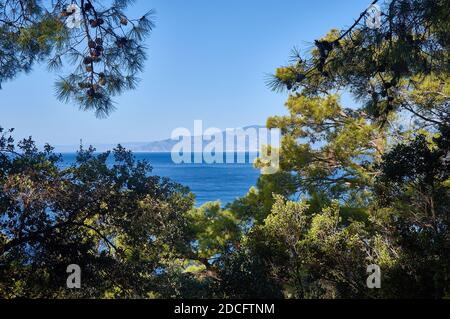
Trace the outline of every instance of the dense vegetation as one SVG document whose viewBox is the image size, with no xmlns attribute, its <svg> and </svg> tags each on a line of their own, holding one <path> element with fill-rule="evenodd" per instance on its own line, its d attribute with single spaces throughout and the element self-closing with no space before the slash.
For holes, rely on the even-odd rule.
<svg viewBox="0 0 450 319">
<path fill-rule="evenodd" d="M 316 42 L 311 54 L 306 57 L 294 52 L 291 64 L 278 69 L 269 84 L 275 89 L 290 92 L 286 105 L 290 115 L 270 117 L 267 126 L 282 129 L 281 172 L 263 176 L 247 195 L 224 208 L 217 202 L 194 208 L 194 199 L 187 189 L 163 179 L 150 176 L 151 168 L 148 163 L 135 161 L 131 154 L 119 146 L 112 154 L 95 155 L 92 149 L 79 151 L 76 163 L 63 170 L 58 164 L 60 159 L 49 146 L 39 152 L 30 139 L 15 144 L 10 131 L 1 130 L 0 147 L 0 297 L 197 298 L 217 297 L 235 298 L 450 298 L 450 92 L 449 69 L 450 23 L 448 0 L 390 0 L 384 5 L 381 28 L 371 29 L 364 24 L 364 13 L 349 30 L 334 30 Z M 30 66 L 16 65 L 21 53 L 33 58 L 57 52 L 53 38 L 46 38 L 46 47 L 30 51 L 21 47 L 9 58 L 17 61 L 4 62 L 9 42 L 5 29 L 13 33 L 0 12 L 0 73 L 3 80 Z M 66 266 L 75 263 L 83 268 L 83 285 L 81 290 L 66 290 Z M 382 289 L 367 289 L 367 265 L 380 265 L 382 277 Z M 351 105 L 343 105 L 340 94 L 350 94 L 355 102 Z M 26 18 L 25 30 L 40 32 L 35 23 Z"/>
</svg>

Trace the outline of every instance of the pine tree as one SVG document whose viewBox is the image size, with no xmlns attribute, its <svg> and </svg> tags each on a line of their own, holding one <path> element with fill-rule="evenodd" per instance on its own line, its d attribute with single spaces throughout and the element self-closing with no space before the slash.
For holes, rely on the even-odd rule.
<svg viewBox="0 0 450 319">
<path fill-rule="evenodd" d="M 98 117 L 108 116 L 115 107 L 113 97 L 127 90 L 136 89 L 138 82 L 138 74 L 142 72 L 147 55 L 144 41 L 155 26 L 151 20 L 154 11 L 149 11 L 137 19 L 128 18 L 125 12 L 132 0 L 115 0 L 107 7 L 99 1 L 84 0 L 74 1 L 61 0 L 53 1 L 49 7 L 39 1 L 0 1 L 0 83 L 12 79 L 21 72 L 30 72 L 37 62 L 47 61 L 49 70 L 63 72 L 72 69 L 70 73 L 60 76 L 56 83 L 56 94 L 59 100 L 77 104 L 83 110 L 93 110 Z"/>
</svg>

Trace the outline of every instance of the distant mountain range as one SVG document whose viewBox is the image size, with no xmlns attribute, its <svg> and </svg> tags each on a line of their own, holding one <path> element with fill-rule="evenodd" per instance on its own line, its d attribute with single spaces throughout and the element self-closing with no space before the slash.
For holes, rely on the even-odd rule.
<svg viewBox="0 0 450 319">
<path fill-rule="evenodd" d="M 173 140 L 169 138 L 164 140 L 151 142 L 143 142 L 119 143 L 126 148 L 134 152 L 146 152 L 151 153 L 162 152 L 160 153 L 171 152 L 176 144 L 180 143 L 181 139 L 177 140 Z M 250 145 L 247 140 L 246 144 L 247 145 L 233 148 L 235 152 L 255 152 L 259 151 L 260 146 Z M 56 152 L 65 153 L 69 153 L 77 151 L 79 149 L 79 145 L 64 145 L 55 147 Z M 111 150 L 117 146 L 117 144 L 96 144 L 92 145 L 99 152 Z M 254 125 L 242 128 L 244 131 L 248 131 L 252 129 L 256 130 L 259 138 L 259 130 L 266 128 L 263 126 Z M 222 138 L 225 145 L 228 136 L 226 131 L 222 131 Z M 194 151 L 194 141 L 195 137 L 191 137 L 191 150 Z M 267 144 L 271 143 L 270 133 L 267 138 Z M 203 146 L 207 145 L 211 141 L 204 141 Z M 235 145 L 237 145 L 237 138 L 235 138 Z M 89 145 L 83 145 L 86 147 Z"/>
</svg>

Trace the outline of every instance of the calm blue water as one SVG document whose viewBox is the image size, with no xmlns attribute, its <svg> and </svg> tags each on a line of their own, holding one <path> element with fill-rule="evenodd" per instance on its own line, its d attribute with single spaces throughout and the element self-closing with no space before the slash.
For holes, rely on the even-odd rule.
<svg viewBox="0 0 450 319">
<path fill-rule="evenodd" d="M 252 186 L 256 185 L 257 180 L 261 172 L 254 168 L 252 164 L 174 164 L 169 153 L 135 153 L 136 160 L 141 160 L 145 159 L 149 161 L 153 167 L 152 175 L 156 175 L 169 178 L 174 181 L 189 187 L 192 192 L 196 195 L 196 205 L 198 206 L 210 201 L 221 201 L 223 205 L 233 201 L 237 198 L 244 196 Z M 74 162 L 76 154 L 63 154 L 63 165 L 69 165 Z"/>
</svg>

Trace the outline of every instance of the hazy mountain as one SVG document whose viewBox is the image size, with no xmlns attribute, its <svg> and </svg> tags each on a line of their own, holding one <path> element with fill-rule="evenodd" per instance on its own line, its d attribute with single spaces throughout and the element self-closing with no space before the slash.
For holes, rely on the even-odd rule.
<svg viewBox="0 0 450 319">
<path fill-rule="evenodd" d="M 134 152 L 171 152 L 174 146 L 180 142 L 181 138 L 178 140 L 173 140 L 169 138 L 169 139 L 151 142 L 143 142 L 119 143 L 126 148 L 131 150 Z M 69 145 L 67 146 L 56 146 L 56 151 L 61 153 L 74 152 L 79 149 L 79 145 Z M 98 150 L 96 151 L 102 152 L 113 149 L 118 144 L 96 144 L 92 145 Z M 260 150 L 257 146 L 257 148 L 249 147 L 248 142 L 244 148 L 240 147 L 236 147 L 233 151 L 240 152 L 255 152 Z M 264 128 L 264 126 L 253 125 L 242 128 L 246 131 L 250 129 L 255 129 L 258 135 L 259 134 L 258 130 Z M 227 135 L 225 131 L 222 132 L 222 138 L 225 145 L 227 139 Z M 194 151 L 194 137 L 191 137 L 191 150 Z M 207 145 L 210 141 L 204 141 L 203 146 Z M 268 137 L 268 143 L 272 143 L 269 135 Z M 237 144 L 236 137 L 234 142 Z"/>
</svg>

